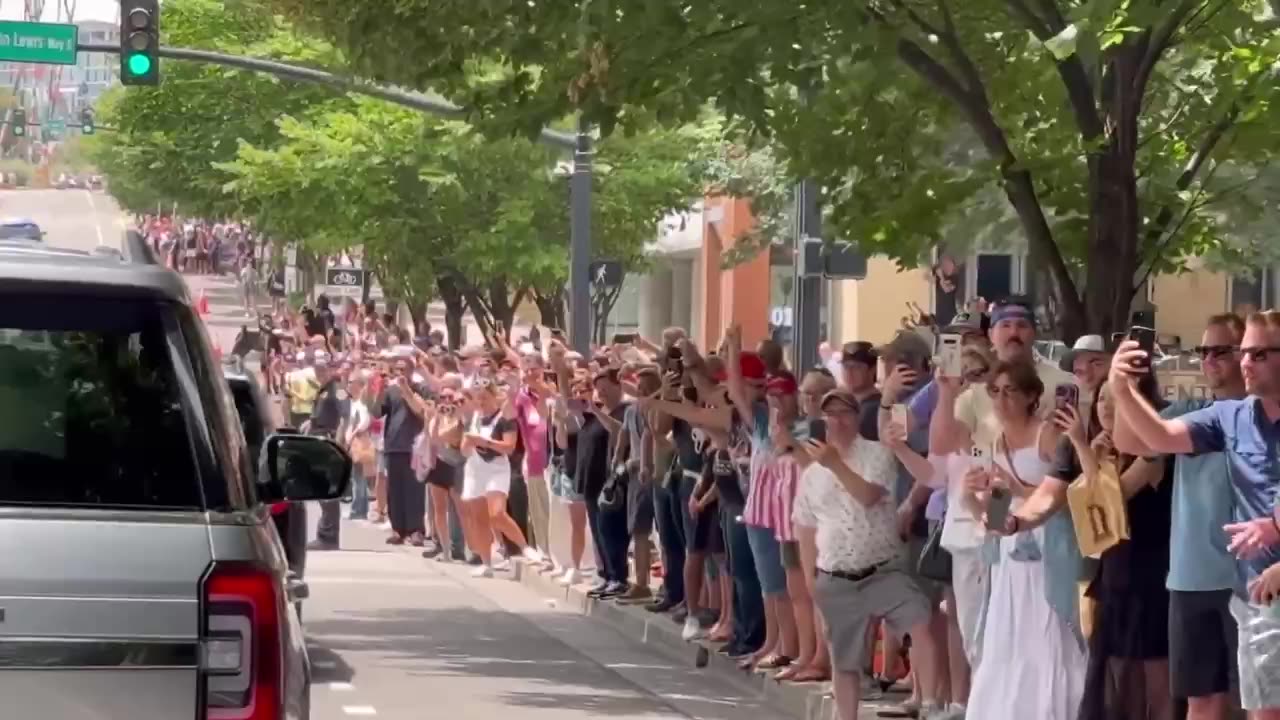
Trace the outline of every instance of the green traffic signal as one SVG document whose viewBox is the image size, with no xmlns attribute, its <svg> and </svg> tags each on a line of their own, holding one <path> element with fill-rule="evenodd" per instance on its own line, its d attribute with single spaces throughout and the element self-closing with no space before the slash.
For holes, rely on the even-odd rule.
<svg viewBox="0 0 1280 720">
<path fill-rule="evenodd" d="M 129 73 L 135 76 L 142 76 L 148 74 L 152 67 L 152 61 L 146 54 L 133 54 L 128 57 L 127 62 L 127 66 Z"/>
</svg>

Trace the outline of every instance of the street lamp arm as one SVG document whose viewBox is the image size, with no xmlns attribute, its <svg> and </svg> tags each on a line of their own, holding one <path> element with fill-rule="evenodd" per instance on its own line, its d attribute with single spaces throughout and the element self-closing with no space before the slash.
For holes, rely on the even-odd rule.
<svg viewBox="0 0 1280 720">
<path fill-rule="evenodd" d="M 181 60 L 210 63 L 271 74 L 279 77 L 325 85 L 341 91 L 358 93 L 431 114 L 453 118 L 462 118 L 467 113 L 464 109 L 438 97 L 319 70 L 278 61 L 189 48 L 160 47 L 157 52 L 159 56 Z M 565 149 L 575 149 L 577 145 L 577 134 L 545 128 L 540 133 L 540 139 L 548 144 Z M 80 52 L 97 52 L 119 54 L 120 48 L 117 44 L 103 43 L 78 43 L 77 48 Z"/>
</svg>

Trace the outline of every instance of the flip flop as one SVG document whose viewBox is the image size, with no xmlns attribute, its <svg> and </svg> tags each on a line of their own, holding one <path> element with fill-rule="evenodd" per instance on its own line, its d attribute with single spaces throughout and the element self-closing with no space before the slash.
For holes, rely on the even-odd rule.
<svg viewBox="0 0 1280 720">
<path fill-rule="evenodd" d="M 770 670 L 788 667 L 793 663 L 793 659 L 787 656 L 779 654 L 771 654 L 760 660 L 756 665 L 756 669 L 761 670 Z"/>
<path fill-rule="evenodd" d="M 819 682 L 825 682 L 831 680 L 831 673 L 827 669 L 809 666 L 800 670 L 790 677 L 790 681 L 796 683 Z"/>
</svg>

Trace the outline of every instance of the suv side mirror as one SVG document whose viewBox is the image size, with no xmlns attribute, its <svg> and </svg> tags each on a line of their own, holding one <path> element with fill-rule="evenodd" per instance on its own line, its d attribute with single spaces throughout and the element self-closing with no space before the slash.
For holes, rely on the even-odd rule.
<svg viewBox="0 0 1280 720">
<path fill-rule="evenodd" d="M 266 467 L 260 469 L 260 477 L 270 479 L 270 483 L 283 495 L 280 499 L 290 501 L 331 500 L 344 496 L 348 488 L 353 463 L 348 454 L 334 442 L 326 438 L 315 436 L 284 434 L 273 434 L 267 441 L 261 458 Z"/>
</svg>

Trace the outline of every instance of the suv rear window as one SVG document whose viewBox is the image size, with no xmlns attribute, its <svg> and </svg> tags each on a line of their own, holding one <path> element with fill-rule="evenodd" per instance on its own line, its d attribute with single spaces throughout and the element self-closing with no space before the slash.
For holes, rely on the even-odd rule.
<svg viewBox="0 0 1280 720">
<path fill-rule="evenodd" d="M 0 239 L 41 239 L 41 232 L 39 228 L 33 224 L 9 224 L 5 225 L 0 225 Z"/>
<path fill-rule="evenodd" d="M 0 292 L 0 504 L 164 509 L 201 508 L 199 478 L 176 374 L 174 349 L 182 344 L 165 303 L 147 300 L 77 297 Z"/>
</svg>

